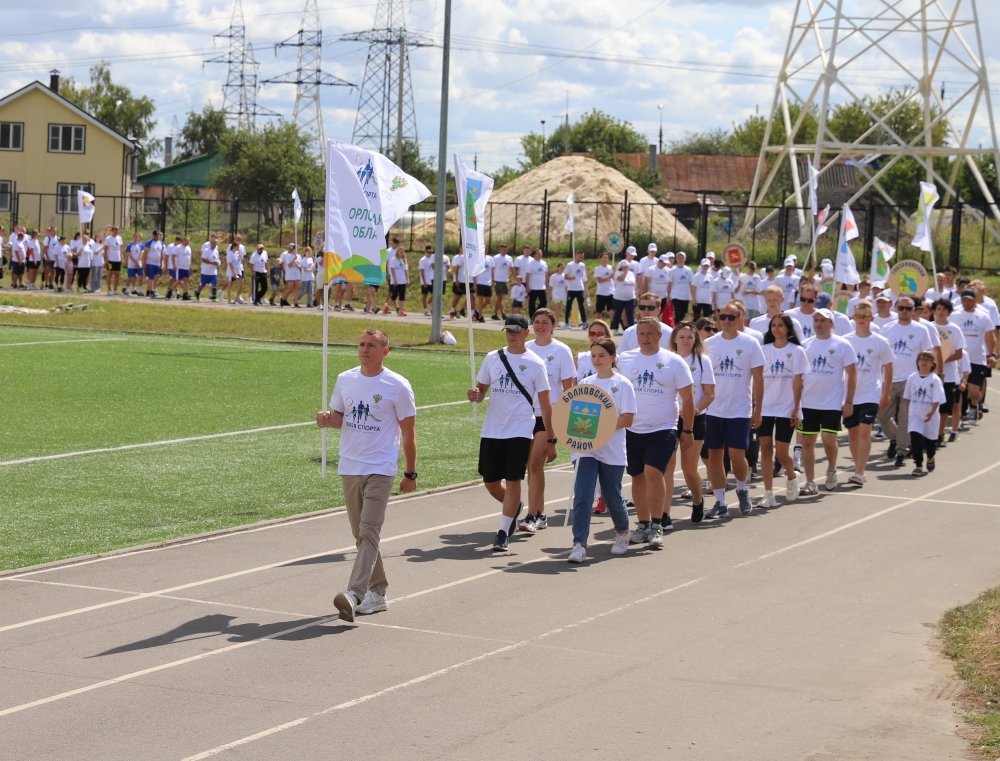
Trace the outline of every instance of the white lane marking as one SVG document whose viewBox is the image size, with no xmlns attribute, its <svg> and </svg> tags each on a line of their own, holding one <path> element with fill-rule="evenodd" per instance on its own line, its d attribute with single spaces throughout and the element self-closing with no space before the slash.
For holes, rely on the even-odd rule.
<svg viewBox="0 0 1000 761">
<path fill-rule="evenodd" d="M 993 508 L 1000 507 L 1000 504 L 996 504 L 973 502 L 933 499 L 922 497 L 918 498 L 914 497 L 913 499 L 917 501 L 938 504 L 943 504 L 969 506 L 977 506 Z M 845 496 L 898 500 L 905 498 L 898 496 L 894 497 L 890 495 L 866 494 L 860 491 L 846 491 L 841 493 Z"/>
<path fill-rule="evenodd" d="M 79 339 L 54 340 L 50 341 L 40 341 L 9 343 L 0 343 L 0 348 L 14 347 L 19 346 L 31 346 L 57 344 L 93 342 L 125 341 L 129 339 L 123 338 L 112 337 L 110 338 Z"/>
<path fill-rule="evenodd" d="M 500 654 L 512 651 L 572 629 L 577 628 L 652 600 L 662 596 L 698 583 L 702 579 L 696 579 L 626 604 L 619 607 L 505 646 L 380 690 L 339 704 L 300 718 L 234 741 L 186 758 L 182 761 L 199 761 L 301 725 L 315 718 L 362 704 L 394 692 L 414 686 L 465 667 L 478 663 Z"/>
<path fill-rule="evenodd" d="M 253 434 L 264 432 L 316 425 L 315 421 L 308 421 L 299 423 L 287 424 L 191 437 L 134 444 L 34 457 L 0 462 L 0 467 L 62 459 L 86 455 L 170 445 Z M 416 408 L 418 410 L 429 409 L 470 403 L 463 400 L 459 401 L 421 406 Z"/>
</svg>

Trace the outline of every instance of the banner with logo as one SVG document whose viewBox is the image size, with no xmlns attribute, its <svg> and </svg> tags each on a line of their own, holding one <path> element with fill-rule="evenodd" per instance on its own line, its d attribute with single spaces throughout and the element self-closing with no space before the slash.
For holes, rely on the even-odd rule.
<svg viewBox="0 0 1000 761">
<path fill-rule="evenodd" d="M 77 193 L 79 219 L 81 225 L 91 222 L 94 216 L 96 210 L 95 205 L 95 197 L 86 191 L 78 190 Z"/>
<path fill-rule="evenodd" d="M 380 153 L 355 145 L 335 141 L 337 147 L 352 163 L 371 203 L 381 217 L 385 235 L 412 205 L 424 200 L 431 195 L 431 191 L 418 180 L 407 174 L 388 158 Z"/>
<path fill-rule="evenodd" d="M 915 216 L 916 232 L 912 240 L 912 245 L 924 251 L 933 252 L 933 245 L 931 229 L 931 222 L 933 209 L 939 197 L 936 187 L 933 183 L 920 182 L 920 196 L 918 210 Z"/>
<path fill-rule="evenodd" d="M 460 218 L 460 227 L 467 272 L 470 280 L 485 270 L 485 209 L 488 199 L 492 192 L 494 183 L 492 178 L 468 168 L 458 154 L 454 154 L 456 187 Z"/>
<path fill-rule="evenodd" d="M 818 237 L 828 231 L 826 223 L 830 215 L 830 206 L 829 204 L 818 214 L 817 223 L 816 236 Z"/>
<path fill-rule="evenodd" d="M 575 197 L 572 193 L 567 197 L 566 202 L 570 207 L 568 220 L 565 225 L 565 230 L 571 233 L 575 233 Z"/>
<path fill-rule="evenodd" d="M 859 233 L 853 214 L 848 205 L 844 204 L 842 211 L 841 229 L 834 272 L 834 281 L 845 284 L 855 284 L 860 283 L 860 277 L 858 273 L 854 256 L 848 244 L 849 241 L 858 237 Z"/>
<path fill-rule="evenodd" d="M 365 183 L 347 156 L 337 149 L 335 141 L 328 141 L 327 150 L 325 249 L 323 258 L 324 284 L 347 282 L 379 286 L 384 282 L 387 252 L 380 213 L 370 204 L 371 196 L 365 190 Z M 376 201 L 379 193 L 372 191 Z"/>
<path fill-rule="evenodd" d="M 897 250 L 883 241 L 876 236 L 874 240 L 872 262 L 870 276 L 871 282 L 880 281 L 885 281 L 889 274 L 889 264 Z"/>
</svg>

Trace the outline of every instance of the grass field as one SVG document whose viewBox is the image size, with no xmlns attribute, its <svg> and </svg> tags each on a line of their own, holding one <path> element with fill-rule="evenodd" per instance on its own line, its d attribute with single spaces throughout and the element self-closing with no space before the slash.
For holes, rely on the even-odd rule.
<svg viewBox="0 0 1000 761">
<path fill-rule="evenodd" d="M 320 405 L 321 355 L 319 348 L 221 339 L 122 335 L 110 332 L 0 327 L 0 385 L 7 392 L 0 413 L 0 568 L 6 569 L 167 539 L 341 505 L 342 493 L 334 465 L 327 480 L 320 479 L 320 432 L 314 425 L 9 465 L 12 460 L 310 422 Z M 420 410 L 417 417 L 420 487 L 425 489 L 477 478 L 478 430 L 473 426 L 471 405 L 463 404 Z M 391 353 L 386 365 L 410 378 L 419 407 L 461 401 L 469 384 L 468 357 L 456 353 L 402 350 Z M 331 385 L 337 373 L 356 364 L 356 351 L 347 347 L 330 350 Z M 337 450 L 338 432 L 330 431 L 331 463 Z"/>
</svg>

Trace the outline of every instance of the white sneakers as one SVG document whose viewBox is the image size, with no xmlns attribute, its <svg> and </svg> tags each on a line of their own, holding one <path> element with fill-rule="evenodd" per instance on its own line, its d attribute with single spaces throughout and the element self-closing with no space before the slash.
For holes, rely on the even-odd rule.
<svg viewBox="0 0 1000 761">
<path fill-rule="evenodd" d="M 826 474 L 825 487 L 828 491 L 836 490 L 838 484 L 837 473 L 835 469 L 828 469 Z"/>
<path fill-rule="evenodd" d="M 349 622 L 353 622 L 356 607 L 359 604 L 357 599 L 353 593 L 349 591 L 344 591 L 336 595 L 334 599 L 334 605 L 339 610 L 339 619 Z"/>
<path fill-rule="evenodd" d="M 773 493 L 770 491 L 765 491 L 763 497 L 758 501 L 757 506 L 759 508 L 772 508 L 777 507 L 777 503 Z"/>
<path fill-rule="evenodd" d="M 387 603 L 386 596 L 369 590 L 362 601 L 358 602 L 357 598 L 353 592 L 345 591 L 337 594 L 334 599 L 334 605 L 338 610 L 340 619 L 349 622 L 354 622 L 355 615 L 366 615 L 387 610 Z"/>
<path fill-rule="evenodd" d="M 794 502 L 800 494 L 800 484 L 798 476 L 791 477 L 791 473 L 787 479 L 786 486 L 786 501 L 790 502 Z"/>
<path fill-rule="evenodd" d="M 614 544 L 611 549 L 611 555 L 622 555 L 626 554 L 629 543 L 630 536 L 628 532 L 623 534 L 617 534 Z"/>
<path fill-rule="evenodd" d="M 387 600 L 385 595 L 373 592 L 372 590 L 368 590 L 363 601 L 355 608 L 355 613 L 359 615 L 368 615 L 373 613 L 382 612 L 387 610 Z"/>
<path fill-rule="evenodd" d="M 567 562 L 572 563 L 582 563 L 586 561 L 587 557 L 585 547 L 578 543 L 574 545 L 573 549 L 567 559 Z"/>
</svg>

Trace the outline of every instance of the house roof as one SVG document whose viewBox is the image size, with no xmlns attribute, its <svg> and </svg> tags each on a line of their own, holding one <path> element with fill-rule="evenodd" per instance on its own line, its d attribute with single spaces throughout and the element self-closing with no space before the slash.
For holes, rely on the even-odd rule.
<svg viewBox="0 0 1000 761">
<path fill-rule="evenodd" d="M 182 186 L 195 187 L 211 187 L 209 177 L 210 173 L 221 166 L 221 158 L 217 150 L 210 153 L 174 163 L 170 166 L 151 171 L 140 175 L 136 179 L 136 183 L 144 185 Z"/>
<path fill-rule="evenodd" d="M 137 143 L 105 124 L 64 97 L 54 92 L 47 86 L 36 80 L 22 88 L 0 99 L 0 108 L 13 101 L 33 91 L 39 91 L 50 97 L 69 109 L 89 123 L 124 144 L 134 148 Z"/>
</svg>

